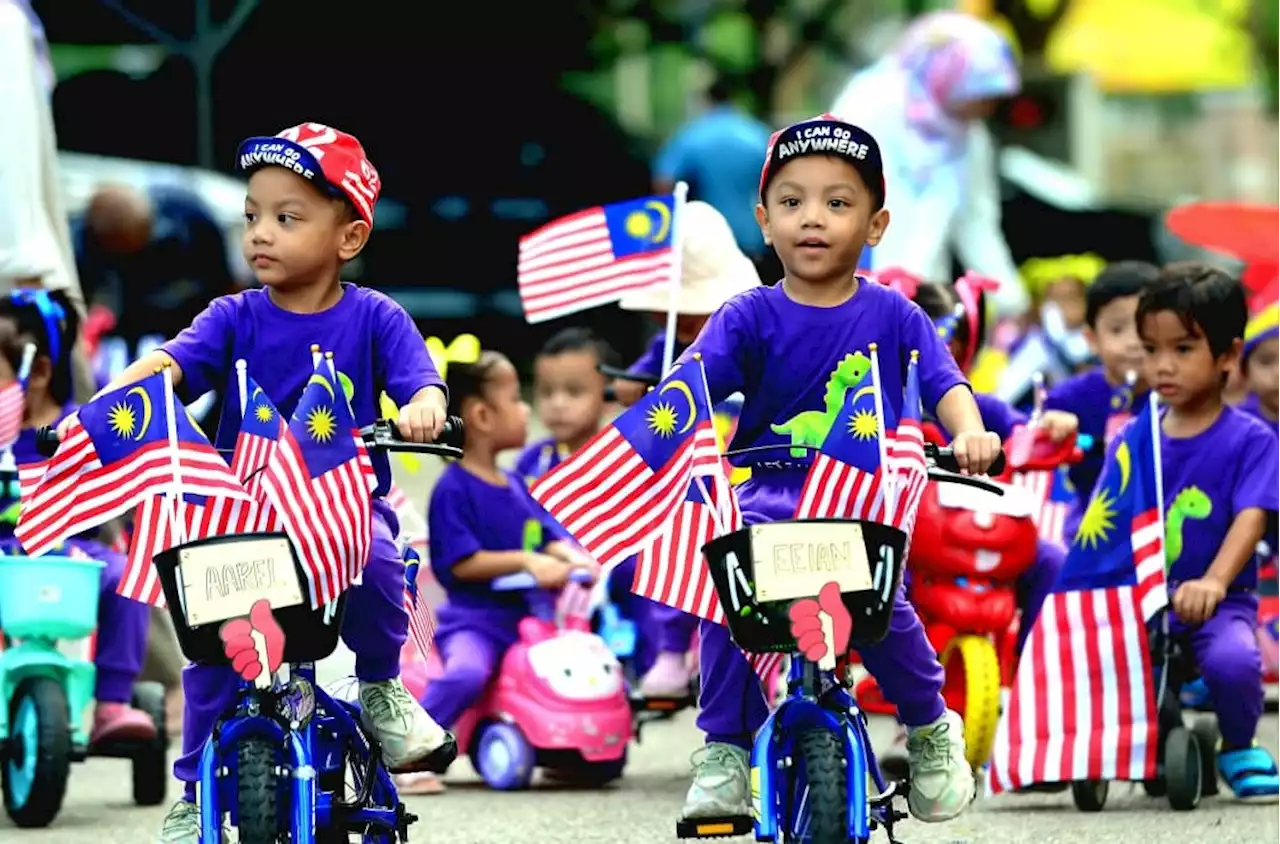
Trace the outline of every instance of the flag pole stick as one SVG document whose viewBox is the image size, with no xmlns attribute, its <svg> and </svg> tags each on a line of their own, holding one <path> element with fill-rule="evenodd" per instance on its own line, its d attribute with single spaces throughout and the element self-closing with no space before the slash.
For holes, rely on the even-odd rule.
<svg viewBox="0 0 1280 844">
<path fill-rule="evenodd" d="M 673 365 L 678 311 L 678 305 L 682 274 L 683 212 L 689 187 L 685 181 L 678 181 L 673 190 L 673 205 L 671 225 L 669 300 L 664 341 L 662 373 L 664 377 Z"/>
<path fill-rule="evenodd" d="M 877 420 L 877 436 L 883 484 L 884 511 L 890 514 L 895 513 L 896 492 L 887 453 L 887 432 L 885 428 L 885 417 L 882 390 L 879 370 L 878 343 L 871 343 L 869 347 L 871 366 L 873 395 Z"/>
<path fill-rule="evenodd" d="M 323 357 L 321 351 L 319 344 L 312 344 L 310 348 L 312 359 L 313 370 L 319 367 L 319 365 Z"/>
<path fill-rule="evenodd" d="M 176 399 L 175 399 L 171 365 L 167 363 L 162 367 L 168 442 L 173 477 L 170 493 L 171 512 L 174 536 L 176 545 L 186 544 L 185 527 L 179 513 L 179 503 L 182 498 L 182 489 L 181 466 L 178 445 Z"/>
<path fill-rule="evenodd" d="M 247 362 L 244 358 L 236 360 L 235 365 L 239 394 L 239 399 L 240 413 L 242 420 L 246 412 L 248 400 L 247 389 Z"/>
</svg>

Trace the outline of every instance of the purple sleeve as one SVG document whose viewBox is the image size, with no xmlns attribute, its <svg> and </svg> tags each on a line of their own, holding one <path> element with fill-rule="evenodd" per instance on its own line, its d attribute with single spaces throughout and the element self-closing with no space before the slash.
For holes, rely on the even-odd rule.
<svg viewBox="0 0 1280 844">
<path fill-rule="evenodd" d="M 1079 412 L 1078 389 L 1079 380 L 1074 377 L 1054 385 L 1046 392 L 1044 408 L 1075 413 Z"/>
<path fill-rule="evenodd" d="M 659 333 L 651 340 L 642 354 L 628 369 L 629 373 L 654 377 L 660 377 L 662 373 L 662 362 L 664 349 L 665 333 Z"/>
<path fill-rule="evenodd" d="M 394 300 L 379 294 L 376 300 L 380 306 L 375 318 L 374 375 L 385 391 L 397 405 L 405 405 L 422 389 L 433 386 L 445 391 L 445 386 L 426 348 L 424 339 L 409 314 Z"/>
<path fill-rule="evenodd" d="M 1004 441 L 1008 439 L 1016 425 L 1023 424 L 1028 420 L 1026 416 L 995 396 L 983 394 L 976 394 L 975 398 L 981 415 L 984 427 L 987 431 L 995 433 Z"/>
<path fill-rule="evenodd" d="M 1232 510 L 1237 514 L 1252 507 L 1274 512 L 1278 509 L 1278 490 L 1280 486 L 1280 463 L 1277 459 L 1277 443 L 1270 431 L 1263 430 L 1261 426 L 1250 424 L 1248 433 L 1241 446 L 1241 453 L 1238 463 L 1238 473 L 1232 494 Z"/>
<path fill-rule="evenodd" d="M 542 443 L 534 443 L 521 451 L 516 460 L 513 470 L 514 474 L 524 483 L 528 483 L 536 477 L 537 458 L 542 446 Z"/>
<path fill-rule="evenodd" d="M 428 530 L 431 566 L 438 578 L 445 582 L 451 578 L 453 567 L 481 550 L 483 546 L 477 534 L 474 516 L 474 508 L 465 491 L 446 473 L 440 480 L 433 491 L 428 509 Z"/>
<path fill-rule="evenodd" d="M 179 393 L 186 400 L 194 399 L 212 390 L 225 389 L 231 368 L 231 345 L 236 325 L 233 297 L 220 297 L 215 299 L 176 337 L 163 344 L 161 349 L 173 359 L 183 373 Z"/>
<path fill-rule="evenodd" d="M 689 363 L 694 354 L 701 354 L 706 373 L 711 402 L 713 406 L 736 392 L 751 393 L 747 387 L 748 373 L 756 369 L 753 363 L 758 351 L 758 345 L 751 330 L 749 318 L 742 308 L 741 299 L 734 299 L 719 308 L 709 319 L 695 340 L 678 359 L 676 363 Z"/>
<path fill-rule="evenodd" d="M 955 386 L 970 386 L 956 364 L 949 350 L 937 333 L 936 327 L 920 307 L 898 294 L 893 294 L 904 306 L 901 321 L 901 362 L 903 374 L 907 371 L 911 351 L 918 350 L 920 354 L 918 368 L 922 402 L 927 413 L 935 416 L 937 403 Z"/>
</svg>

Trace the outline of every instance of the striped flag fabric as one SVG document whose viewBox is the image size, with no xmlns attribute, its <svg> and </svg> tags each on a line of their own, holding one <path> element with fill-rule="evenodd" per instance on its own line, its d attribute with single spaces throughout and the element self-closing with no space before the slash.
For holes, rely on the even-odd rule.
<svg viewBox="0 0 1280 844">
<path fill-rule="evenodd" d="M 319 360 L 288 425 L 262 473 L 262 489 L 303 560 L 308 579 L 309 598 L 314 609 L 331 603 L 358 577 L 368 559 L 372 542 L 372 493 L 377 484 L 373 466 L 357 430 L 348 402 L 328 362 Z"/>
<path fill-rule="evenodd" d="M 880 438 L 884 435 L 877 417 L 873 376 L 869 368 L 856 386 L 846 391 L 844 403 L 814 458 L 803 485 L 795 515 L 795 519 L 843 519 L 885 521 L 887 517 L 884 496 L 885 470 L 880 464 Z M 891 419 L 885 419 L 885 429 L 893 429 L 897 423 Z"/>
<path fill-rule="evenodd" d="M 158 373 L 103 395 L 81 407 L 53 458 L 19 468 L 24 505 L 15 533 L 27 553 L 35 557 L 47 553 L 65 539 L 97 526 L 131 509 L 173 481 L 176 461 L 185 493 L 246 499 L 250 496 L 222 458 L 196 426 L 185 407 L 164 388 L 168 373 Z M 176 429 L 177 455 L 170 446 L 167 431 L 171 421 Z M 44 473 L 37 481 L 36 474 L 43 467 Z"/>
<path fill-rule="evenodd" d="M 0 447 L 9 447 L 17 440 L 21 431 L 25 407 L 25 399 L 22 384 L 18 381 L 14 381 L 0 389 Z"/>
<path fill-rule="evenodd" d="M 252 501 L 222 497 L 185 496 L 171 503 L 166 495 L 151 495 L 136 510 L 125 569 L 117 587 L 117 594 L 135 601 L 162 608 L 167 604 L 152 558 L 180 543 L 217 536 L 240 534 L 254 530 L 258 520 L 259 505 Z M 184 533 L 181 537 L 174 535 L 174 510 Z"/>
<path fill-rule="evenodd" d="M 910 540 L 922 498 L 928 482 L 928 465 L 925 457 L 918 369 L 918 352 L 913 351 L 908 367 L 902 415 L 888 444 L 888 457 L 895 486 L 894 511 L 888 520 L 890 525 L 903 531 Z"/>
<path fill-rule="evenodd" d="M 409 619 L 409 634 L 424 661 L 428 658 L 434 638 L 434 625 L 430 608 L 422 598 L 418 583 L 418 578 L 421 567 L 421 560 L 417 552 L 410 547 L 402 544 L 402 552 L 405 563 L 405 578 L 404 607 Z"/>
<path fill-rule="evenodd" d="M 420 556 L 426 553 L 427 539 L 427 530 L 424 516 L 414 508 L 406 493 L 399 485 L 392 483 L 384 497 L 385 502 L 395 511 L 400 529 L 400 536 Z"/>
<path fill-rule="evenodd" d="M 710 465 L 721 471 L 704 370 L 700 357 L 675 368 L 662 383 L 602 430 L 575 453 L 532 484 L 530 495 L 605 569 L 647 548 L 688 494 L 695 471 L 707 472 Z"/>
<path fill-rule="evenodd" d="M 671 195 L 645 197 L 588 209 L 552 221 L 520 238 L 517 271 L 518 289 L 528 323 L 537 323 L 613 302 L 630 292 L 671 281 L 674 268 L 672 246 L 676 199 Z"/>
<path fill-rule="evenodd" d="M 1153 688 L 1147 624 L 1167 603 L 1158 421 L 1154 397 L 1115 441 L 1058 579 L 1030 633 L 1017 673 L 1010 701 L 998 727 L 986 785 L 992 794 L 1042 783 L 1088 780 L 1145 780 L 1156 774 L 1159 714 Z"/>
<path fill-rule="evenodd" d="M 1059 467 L 1054 470 L 1040 470 L 1014 473 L 1011 478 L 1011 484 L 1025 489 L 1034 503 L 1032 515 L 1041 539 L 1065 546 L 1066 540 L 1064 534 L 1066 517 L 1074 496 L 1066 467 Z"/>
<path fill-rule="evenodd" d="M 286 425 L 270 399 L 251 377 L 246 376 L 245 392 L 247 397 L 244 412 L 236 438 L 230 467 L 258 505 L 255 523 L 248 529 L 255 531 L 277 531 L 282 529 L 279 515 L 269 501 L 263 488 L 264 471 L 277 449 Z M 229 387 L 228 394 L 234 395 Z"/>
</svg>

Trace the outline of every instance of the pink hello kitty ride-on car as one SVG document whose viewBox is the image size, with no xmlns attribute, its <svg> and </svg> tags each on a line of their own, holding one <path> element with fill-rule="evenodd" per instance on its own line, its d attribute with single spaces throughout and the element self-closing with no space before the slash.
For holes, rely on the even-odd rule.
<svg viewBox="0 0 1280 844">
<path fill-rule="evenodd" d="M 622 776 L 627 760 L 627 748 L 632 736 L 632 712 L 620 664 L 603 639 L 590 632 L 586 621 L 572 618 L 556 624 L 554 595 L 538 587 L 529 574 L 519 573 L 496 579 L 492 588 L 503 591 L 527 591 L 532 615 L 520 621 L 518 641 L 504 654 L 498 673 L 478 702 L 452 726 L 460 750 L 469 754 L 476 771 L 490 787 L 503 791 L 527 788 L 536 768 L 542 768 L 555 779 L 588 786 L 603 785 Z M 405 672 L 404 681 L 419 700 L 426 685 L 441 674 L 444 667 L 434 651 L 425 664 L 425 683 L 419 684 L 412 670 Z M 590 582 L 589 574 L 574 572 L 575 582 Z"/>
</svg>

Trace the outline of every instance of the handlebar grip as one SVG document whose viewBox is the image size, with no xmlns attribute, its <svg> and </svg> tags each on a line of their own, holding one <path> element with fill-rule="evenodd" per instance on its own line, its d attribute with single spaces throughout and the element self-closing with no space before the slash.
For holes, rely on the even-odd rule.
<svg viewBox="0 0 1280 844">
<path fill-rule="evenodd" d="M 517 572 L 496 578 L 491 581 L 491 590 L 496 591 L 517 591 L 536 588 L 537 582 L 535 578 L 527 572 Z"/>
<path fill-rule="evenodd" d="M 1076 440 L 1077 447 L 1083 452 L 1088 452 L 1092 450 L 1094 443 L 1094 437 L 1091 435 L 1082 433 L 1077 435 Z"/>
<path fill-rule="evenodd" d="M 44 457 L 51 457 L 55 454 L 60 443 L 60 439 L 55 427 L 42 427 L 36 430 L 36 447 L 37 453 Z"/>
<path fill-rule="evenodd" d="M 464 422 L 459 416 L 448 416 L 443 425 L 440 434 L 435 440 L 436 444 L 447 445 L 462 448 L 465 437 Z"/>
<path fill-rule="evenodd" d="M 955 458 L 951 446 L 937 448 L 935 452 L 931 455 L 937 468 L 957 474 L 961 470 Z M 998 475 L 1004 472 L 1007 463 L 1005 455 L 1002 451 L 997 453 L 996 458 L 986 472 L 990 475 Z"/>
</svg>

